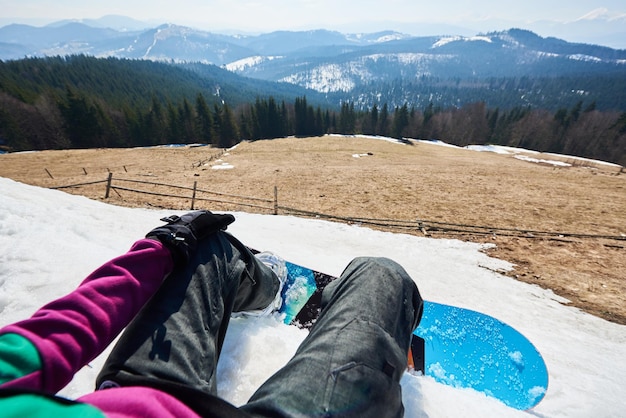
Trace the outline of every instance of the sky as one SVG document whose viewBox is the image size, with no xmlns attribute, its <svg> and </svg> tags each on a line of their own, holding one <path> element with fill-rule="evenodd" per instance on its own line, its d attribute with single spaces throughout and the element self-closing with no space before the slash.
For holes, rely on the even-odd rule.
<svg viewBox="0 0 626 418">
<path fill-rule="evenodd" d="M 42 23 L 71 18 L 96 18 L 111 14 L 128 16 L 136 19 L 183 24 L 201 29 L 228 30 L 243 32 L 266 32 L 276 30 L 327 29 L 363 32 L 386 29 L 400 30 L 409 33 L 412 27 L 416 32 L 421 27 L 433 24 L 455 26 L 487 31 L 505 29 L 512 27 L 524 27 L 531 22 L 546 20 L 560 22 L 570 22 L 601 10 L 612 16 L 626 16 L 626 5 L 623 0 L 589 0 L 583 1 L 561 0 L 527 0 L 521 1 L 481 0 L 470 2 L 466 0 L 429 1 L 417 0 L 285 0 L 177 0 L 109 0 L 105 1 L 45 0 L 0 0 L 1 20 L 18 18 Z"/>
<path fill-rule="evenodd" d="M 520 282 L 496 272 L 512 267 L 507 262 L 488 256 L 480 244 L 448 239 L 437 239 L 377 231 L 363 227 L 297 217 L 235 213 L 236 220 L 228 230 L 251 247 L 275 252 L 291 261 L 337 275 L 353 257 L 365 255 L 390 257 L 399 262 L 416 282 L 424 299 L 484 312 L 510 324 L 524 334 L 540 351 L 548 367 L 550 381 L 546 397 L 531 413 L 511 409 L 479 392 L 439 384 L 431 377 L 405 373 L 401 382 L 406 418 L 480 417 L 489 418 L 575 418 L 623 416 L 626 405 L 622 383 L 626 374 L 626 326 L 611 323 L 566 305 L 567 301 L 540 287 Z M 115 206 L 58 191 L 29 186 L 0 177 L 0 327 L 27 317 L 42 305 L 71 291 L 87 275 L 104 262 L 128 250 L 131 244 L 160 223 L 159 219 L 173 212 Z M 277 317 L 237 319 L 231 321 L 218 367 L 218 394 L 236 405 L 243 404 L 259 385 L 288 361 L 306 335 L 306 331 L 283 324 Z M 92 391 L 95 379 L 109 350 L 82 369 L 61 394 L 75 398 Z M 438 146 L 423 143 L 419 146 Z"/>
</svg>

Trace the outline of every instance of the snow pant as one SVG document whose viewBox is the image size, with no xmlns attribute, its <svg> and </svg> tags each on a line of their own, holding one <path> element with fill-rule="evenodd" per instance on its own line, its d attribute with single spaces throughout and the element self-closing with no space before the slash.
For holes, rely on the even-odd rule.
<svg viewBox="0 0 626 418">
<path fill-rule="evenodd" d="M 197 253 L 185 269 L 173 272 L 155 295 L 127 328 L 107 360 L 97 380 L 97 387 L 106 386 L 110 382 L 121 386 L 140 385 L 153 387 L 169 393 L 188 405 L 202 416 L 309 417 L 401 417 L 404 413 L 399 381 L 406 368 L 411 335 L 421 317 L 423 303 L 416 286 L 401 266 L 386 258 L 359 258 L 352 261 L 340 278 L 329 284 L 323 293 L 320 317 L 291 360 L 259 388 L 246 405 L 237 408 L 216 397 L 216 365 L 231 313 L 264 308 L 272 301 L 278 288 L 276 276 L 231 235 L 220 232 L 201 242 Z"/>
<path fill-rule="evenodd" d="M 160 288 L 123 332 L 106 361 L 96 380 L 96 388 L 103 389 L 113 386 L 146 386 L 161 390 L 174 396 L 203 416 L 233 416 L 224 413 L 235 408 L 214 396 L 217 392 L 216 377 L 217 363 L 232 312 L 263 309 L 273 301 L 279 288 L 278 280 L 272 271 L 251 254 L 247 248 L 231 235 L 220 231 L 198 242 L 198 248 L 186 266 L 174 270 L 164 281 Z"/>
</svg>

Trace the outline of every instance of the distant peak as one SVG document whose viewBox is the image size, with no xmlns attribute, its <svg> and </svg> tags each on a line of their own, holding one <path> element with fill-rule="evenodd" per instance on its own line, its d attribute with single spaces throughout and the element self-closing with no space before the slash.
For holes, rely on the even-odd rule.
<svg viewBox="0 0 626 418">
<path fill-rule="evenodd" d="M 613 21 L 622 19 L 626 21 L 626 13 L 620 12 L 613 12 L 606 8 L 602 7 L 601 8 L 597 8 L 591 11 L 586 14 L 575 20 L 575 22 L 586 21 L 600 20 L 607 21 Z"/>
</svg>

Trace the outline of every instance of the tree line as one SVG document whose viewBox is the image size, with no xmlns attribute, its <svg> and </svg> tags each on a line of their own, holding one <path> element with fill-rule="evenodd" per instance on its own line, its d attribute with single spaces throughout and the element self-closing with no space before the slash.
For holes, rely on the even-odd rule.
<svg viewBox="0 0 626 418">
<path fill-rule="evenodd" d="M 626 165 L 626 112 L 599 110 L 595 102 L 578 101 L 574 106 L 559 108 L 555 111 L 524 106 L 506 109 L 492 108 L 482 101 L 456 106 L 443 107 L 432 102 L 420 108 L 405 103 L 400 106 L 391 106 L 386 103 L 363 109 L 351 101 L 344 101 L 336 108 L 309 101 L 305 95 L 292 100 L 258 96 L 252 101 L 229 101 L 213 93 L 213 85 L 207 82 L 204 89 L 192 89 L 193 83 L 182 82 L 182 91 L 168 86 L 158 87 L 158 81 L 166 82 L 167 78 L 149 78 L 141 81 L 145 86 L 134 86 L 131 80 L 106 82 L 97 78 L 105 76 L 106 71 L 85 79 L 78 70 L 73 83 L 64 75 L 64 89 L 48 78 L 62 76 L 36 66 L 23 69 L 21 77 L 8 78 L 6 74 L 19 75 L 19 71 L 0 73 L 0 149 L 8 151 L 77 148 L 150 146 L 173 143 L 204 143 L 226 148 L 242 140 L 253 140 L 292 136 L 316 136 L 328 133 L 377 135 L 404 138 L 439 139 L 459 146 L 490 143 L 599 159 Z M 89 66 L 95 63 L 90 58 L 79 63 Z M 56 61 L 41 61 L 46 65 L 57 65 Z M 122 69 L 130 64 L 123 62 Z M 129 74 L 115 73 L 121 77 Z"/>
<path fill-rule="evenodd" d="M 377 135 L 398 138 L 439 139 L 461 147 L 471 144 L 496 144 L 598 159 L 626 165 L 626 112 L 597 111 L 594 103 L 585 104 L 581 101 L 571 108 L 561 108 L 555 112 L 527 107 L 519 107 L 508 110 L 489 109 L 483 101 L 458 107 L 441 108 L 430 104 L 421 110 L 405 105 L 391 109 L 386 104 L 366 110 L 356 110 L 354 103 L 343 103 L 339 111 L 308 104 L 306 96 L 297 98 L 292 104 L 272 98 L 257 98 L 255 102 L 231 108 L 228 104 L 210 104 L 201 92 L 191 101 L 183 98 L 179 103 L 161 102 L 155 95 L 145 109 L 125 107 L 121 109 L 112 108 L 95 98 L 90 98 L 73 89 L 68 89 L 62 99 L 55 102 L 44 96 L 30 105 L 0 92 L 0 146 L 7 150 L 149 146 L 176 143 L 205 143 L 224 148 L 232 146 L 242 140 L 267 139 L 290 136 L 316 136 L 329 133 Z"/>
</svg>

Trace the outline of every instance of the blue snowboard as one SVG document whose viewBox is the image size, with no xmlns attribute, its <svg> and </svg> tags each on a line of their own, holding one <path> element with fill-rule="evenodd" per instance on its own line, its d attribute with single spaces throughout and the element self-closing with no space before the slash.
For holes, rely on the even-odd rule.
<svg viewBox="0 0 626 418">
<path fill-rule="evenodd" d="M 527 338 L 510 326 L 490 316 L 470 310 L 426 301 L 421 322 L 414 334 L 410 362 L 419 371 L 441 383 L 456 387 L 474 389 L 499 400 L 511 407 L 522 410 L 531 409 L 543 399 L 548 385 L 548 372 L 541 355 Z M 283 306 L 280 311 L 285 315 L 284 322 L 306 328 L 312 326 L 319 314 L 322 290 L 335 277 L 287 262 L 288 275 L 287 282 L 283 289 Z"/>
</svg>

